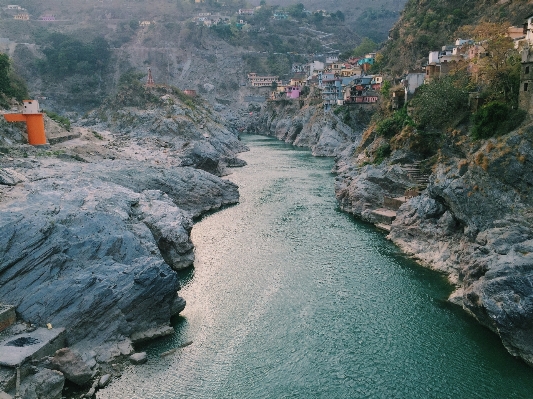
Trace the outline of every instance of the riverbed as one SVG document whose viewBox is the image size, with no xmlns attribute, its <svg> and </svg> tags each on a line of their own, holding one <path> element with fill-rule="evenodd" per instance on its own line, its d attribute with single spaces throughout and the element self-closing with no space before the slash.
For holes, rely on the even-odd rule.
<svg viewBox="0 0 533 399">
<path fill-rule="evenodd" d="M 174 320 L 175 334 L 136 349 L 148 351 L 149 361 L 144 366 L 128 366 L 121 377 L 97 394 L 97 398 L 195 398 L 529 398 L 533 391 L 533 370 L 507 353 L 498 337 L 446 300 L 452 289 L 443 276 L 421 267 L 405 256 L 374 227 L 360 222 L 338 210 L 333 190 L 332 159 L 311 157 L 311 153 L 263 136 L 242 136 L 251 151 L 240 155 L 249 165 L 235 170 L 228 178 L 240 186 L 241 203 L 205 217 L 194 226 L 192 234 L 196 255 L 195 268 L 180 275 L 183 287 L 179 294 L 187 300 L 187 308 Z M 162 357 L 162 353 L 191 341 L 191 344 Z"/>
</svg>

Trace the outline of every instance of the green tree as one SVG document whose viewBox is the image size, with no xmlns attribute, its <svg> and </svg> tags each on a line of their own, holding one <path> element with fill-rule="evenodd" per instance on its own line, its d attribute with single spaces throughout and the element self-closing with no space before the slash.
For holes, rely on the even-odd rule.
<svg viewBox="0 0 533 399">
<path fill-rule="evenodd" d="M 0 53 L 0 105 L 6 107 L 8 104 L 7 99 L 14 97 L 17 101 L 21 102 L 24 98 L 28 98 L 28 92 L 26 84 L 19 76 L 14 73 L 8 54 Z"/>
<path fill-rule="evenodd" d="M 6 54 L 0 53 L 0 92 L 7 95 L 10 90 L 10 81 L 9 77 L 10 63 L 9 58 Z"/>
<path fill-rule="evenodd" d="M 518 127 L 522 122 L 527 114 L 521 110 L 514 110 L 509 105 L 495 101 L 482 106 L 472 117 L 472 129 L 471 134 L 474 139 L 484 139 L 500 135 L 505 134 Z"/>
<path fill-rule="evenodd" d="M 304 12 L 305 6 L 301 3 L 300 3 L 293 5 L 286 8 L 288 14 L 295 18 L 301 18 L 305 16 Z"/>
<path fill-rule="evenodd" d="M 457 121 L 457 118 L 466 115 L 468 108 L 469 78 L 464 73 L 459 73 L 454 75 L 448 75 L 433 81 L 418 88 L 417 95 L 411 100 L 410 105 L 412 108 L 412 117 L 416 125 L 421 128 L 432 128 L 441 129 Z"/>
<path fill-rule="evenodd" d="M 344 21 L 345 20 L 345 16 L 343 12 L 339 10 L 334 13 L 331 14 L 331 17 L 340 21 Z"/>
<path fill-rule="evenodd" d="M 364 37 L 360 45 L 355 48 L 352 53 L 353 56 L 358 57 L 363 56 L 368 53 L 372 52 L 376 49 L 377 45 L 373 40 L 367 37 Z"/>
</svg>

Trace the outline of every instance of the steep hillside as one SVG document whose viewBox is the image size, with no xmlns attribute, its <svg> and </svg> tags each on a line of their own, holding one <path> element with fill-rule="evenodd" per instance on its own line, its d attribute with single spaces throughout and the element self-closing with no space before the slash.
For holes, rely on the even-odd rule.
<svg viewBox="0 0 533 399">
<path fill-rule="evenodd" d="M 31 96 L 46 97 L 41 100 L 45 108 L 63 112 L 70 111 L 80 114 L 99 105 L 115 88 L 120 76 L 131 68 L 145 73 L 150 65 L 157 83 L 171 84 L 184 89 L 195 89 L 211 102 L 234 104 L 243 96 L 246 73 L 252 71 L 278 75 L 285 79 L 289 78 L 291 63 L 309 61 L 314 57 L 332 51 L 351 51 L 366 36 L 378 42 L 386 38 L 388 30 L 399 16 L 399 10 L 406 0 L 381 0 L 368 4 L 362 1 L 342 1 L 325 4 L 309 2 L 304 4 L 308 10 L 325 9 L 325 16 L 287 11 L 292 7 L 302 11 L 295 3 L 268 3 L 253 16 L 237 16 L 238 8 L 253 7 L 252 3 L 236 0 L 221 3 L 209 1 L 198 3 L 182 0 L 172 2 L 158 0 L 148 3 L 117 1 L 94 4 L 75 0 L 66 8 L 60 0 L 52 0 L 45 3 L 21 2 L 20 6 L 25 7 L 30 17 L 29 21 L 14 20 L 12 11 L 7 10 L 7 1 L 0 2 L 0 51 L 5 52 L 13 58 L 16 68 L 27 82 Z M 200 13 L 210 13 L 230 18 L 231 25 L 221 25 L 210 28 L 192 20 Z M 289 14 L 289 19 L 273 20 L 273 11 L 283 11 Z M 54 15 L 55 21 L 38 20 L 42 15 Z M 151 25 L 140 27 L 139 21 L 149 21 Z M 247 23 L 242 27 L 236 24 L 241 18 Z M 104 50 L 98 57 L 94 53 L 97 48 Z"/>
<path fill-rule="evenodd" d="M 382 51 L 383 59 L 383 69 L 390 72 L 394 75 L 402 74 L 407 69 L 421 66 L 427 57 L 429 52 L 440 49 L 441 47 L 457 38 L 457 31 L 462 25 L 475 24 L 484 21 L 507 23 L 511 25 L 521 25 L 525 17 L 531 14 L 533 10 L 533 2 L 521 0 L 508 0 L 504 1 L 494 0 L 468 0 L 464 1 L 452 0 L 408 0 L 399 20 L 390 31 L 391 40 L 387 41 Z"/>
<path fill-rule="evenodd" d="M 338 0 L 326 3 L 321 0 L 273 0 L 268 2 L 283 7 L 289 6 L 298 3 L 303 4 L 307 10 L 313 11 L 319 9 L 330 8 L 334 11 L 339 10 L 344 13 L 346 24 L 357 34 L 363 37 L 369 37 L 375 41 L 380 42 L 386 40 L 390 28 L 397 20 L 404 5 L 407 0 L 375 0 L 371 2 L 363 0 Z M 257 6 L 261 0 L 253 0 L 249 2 Z"/>
</svg>

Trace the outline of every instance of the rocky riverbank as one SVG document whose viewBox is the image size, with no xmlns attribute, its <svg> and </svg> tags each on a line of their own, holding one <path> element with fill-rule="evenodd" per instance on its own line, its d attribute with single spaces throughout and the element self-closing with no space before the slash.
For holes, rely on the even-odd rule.
<svg viewBox="0 0 533 399">
<path fill-rule="evenodd" d="M 184 309 L 185 301 L 178 296 L 179 284 L 175 271 L 191 266 L 195 257 L 189 235 L 195 218 L 206 212 L 239 201 L 238 186 L 219 177 L 228 173 L 228 167 L 244 165 L 235 155 L 246 150 L 236 135 L 230 131 L 199 101 L 187 103 L 175 93 L 159 90 L 151 93 L 161 104 L 115 109 L 104 107 L 91 114 L 69 133 L 48 120 L 49 141 L 57 143 L 44 148 L 37 148 L 24 144 L 24 136 L 19 129 L 1 121 L 0 188 L 0 296 L 3 302 L 15 306 L 19 322 L 1 334 L 6 340 L 50 324 L 53 329 L 64 328 L 65 342 L 89 369 L 91 377 L 86 384 L 108 370 L 113 359 L 132 353 L 135 342 L 171 333 L 170 318 Z M 51 368 L 46 361 L 24 372 L 37 381 L 24 388 L 38 397 L 60 397 L 35 395 L 36 386 L 46 380 L 40 370 Z M 14 369 L 5 366 L 1 358 L 0 391 L 14 391 Z M 63 371 L 50 376 L 50 381 L 70 377 Z"/>
<path fill-rule="evenodd" d="M 530 334 L 533 325 L 532 290 L 530 282 L 533 262 L 532 248 L 533 230 L 532 196 L 533 128 L 527 126 L 499 138 L 475 142 L 456 143 L 454 153 L 440 153 L 433 163 L 426 188 L 421 187 L 420 195 L 405 199 L 395 212 L 395 219 L 391 222 L 389 238 L 405 252 L 432 269 L 445 273 L 456 288 L 450 299 L 500 336 L 507 350 L 533 366 L 533 341 Z M 416 185 L 406 167 L 414 158 L 393 156 L 379 165 L 369 165 L 351 170 L 346 165 L 359 164 L 356 157 L 345 154 L 341 157 L 343 165 L 336 182 L 336 194 L 342 209 L 371 222 L 378 223 L 376 208 L 384 208 L 384 199 L 401 197 L 406 190 Z"/>
<path fill-rule="evenodd" d="M 533 341 L 531 337 L 533 326 L 533 289 L 531 284 L 533 259 L 532 167 L 533 159 L 533 128 L 529 125 L 499 138 L 472 142 L 468 136 L 460 135 L 430 159 L 425 159 L 419 153 L 408 148 L 396 148 L 378 160 L 377 154 L 384 141 L 370 130 L 362 134 L 363 129 L 350 129 L 332 112 L 326 113 L 310 103 L 300 107 L 297 101 L 288 106 L 271 103 L 264 108 L 261 117 L 251 126 L 254 131 L 265 131 L 279 139 L 310 148 L 314 155 L 336 155 L 336 174 L 335 192 L 341 209 L 390 231 L 388 237 L 404 251 L 422 264 L 445 274 L 456 288 L 450 299 L 501 337 L 503 343 L 510 353 L 533 365 Z"/>
<path fill-rule="evenodd" d="M 334 156 L 349 148 L 357 145 L 361 138 L 365 125 L 361 118 L 353 117 L 353 122 L 350 126 L 338 115 L 332 112 L 325 112 L 321 106 L 316 103 L 321 101 L 318 96 L 320 95 L 313 87 L 311 94 L 304 99 L 296 101 L 287 100 L 273 101 L 268 101 L 248 124 L 247 131 L 270 135 L 291 144 L 296 146 L 310 148 L 314 156 Z"/>
</svg>

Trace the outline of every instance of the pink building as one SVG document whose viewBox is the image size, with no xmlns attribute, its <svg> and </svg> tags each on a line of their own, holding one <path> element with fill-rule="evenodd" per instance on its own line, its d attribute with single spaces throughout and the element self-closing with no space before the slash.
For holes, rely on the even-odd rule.
<svg viewBox="0 0 533 399">
<path fill-rule="evenodd" d="M 42 21 L 56 21 L 56 19 L 55 15 L 50 14 L 47 14 L 40 16 L 39 20 Z"/>
<path fill-rule="evenodd" d="M 300 88 L 298 87 L 288 87 L 286 90 L 286 94 L 287 98 L 294 99 L 295 99 L 299 98 L 300 94 Z"/>
</svg>

